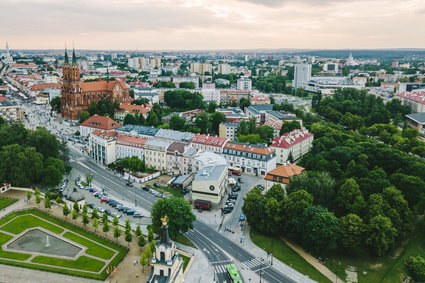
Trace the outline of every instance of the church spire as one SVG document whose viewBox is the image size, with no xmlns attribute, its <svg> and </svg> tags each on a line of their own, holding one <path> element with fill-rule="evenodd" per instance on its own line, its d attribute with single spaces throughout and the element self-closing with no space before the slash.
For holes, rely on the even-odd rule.
<svg viewBox="0 0 425 283">
<path fill-rule="evenodd" d="M 76 54 L 75 56 L 75 51 L 74 42 L 73 44 L 73 48 L 72 61 L 72 65 L 77 65 Z"/>
<path fill-rule="evenodd" d="M 67 51 L 66 44 L 65 45 L 65 59 L 64 64 L 68 65 L 69 64 L 69 60 Z"/>
</svg>

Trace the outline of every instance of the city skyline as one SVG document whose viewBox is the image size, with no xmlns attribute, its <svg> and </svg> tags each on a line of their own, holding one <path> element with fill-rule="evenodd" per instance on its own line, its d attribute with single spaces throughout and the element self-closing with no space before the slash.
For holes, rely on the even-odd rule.
<svg viewBox="0 0 425 283">
<path fill-rule="evenodd" d="M 4 14 L 0 20 L 0 32 L 3 42 L 7 40 L 13 49 L 63 49 L 65 41 L 71 46 L 73 40 L 77 49 L 106 50 L 208 50 L 257 49 L 368 49 L 395 48 L 425 48 L 425 38 L 416 36 L 425 30 L 425 3 L 418 0 L 383 0 L 368 2 L 361 0 L 340 1 L 328 0 L 319 1 L 309 0 L 296 1 L 274 0 L 259 1 L 255 0 L 219 0 L 173 1 L 169 0 L 151 1 L 126 0 L 104 1 L 26 0 L 13 1 L 8 0 L 0 2 L 0 9 L 9 12 Z M 20 21 L 15 21 L 18 14 Z"/>
</svg>

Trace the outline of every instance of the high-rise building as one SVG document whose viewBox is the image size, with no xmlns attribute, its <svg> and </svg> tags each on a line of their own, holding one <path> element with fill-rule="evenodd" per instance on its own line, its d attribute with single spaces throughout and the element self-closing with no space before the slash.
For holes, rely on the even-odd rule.
<svg viewBox="0 0 425 283">
<path fill-rule="evenodd" d="M 240 90 L 248 90 L 248 91 L 252 90 L 252 81 L 250 79 L 246 78 L 241 78 L 237 80 L 237 89 Z"/>
<path fill-rule="evenodd" d="M 152 68 L 161 68 L 161 58 L 157 57 L 153 58 L 150 59 L 150 64 Z"/>
<path fill-rule="evenodd" d="M 5 52 L 3 56 L 4 56 L 3 62 L 6 64 L 10 64 L 14 63 L 12 56 L 10 54 L 8 43 L 7 41 L 6 44 L 6 48 Z"/>
<path fill-rule="evenodd" d="M 223 63 L 224 64 L 219 64 L 218 69 L 218 73 L 221 74 L 230 74 L 231 72 L 231 68 L 229 64 Z"/>
<path fill-rule="evenodd" d="M 295 89 L 300 88 L 304 88 L 307 84 L 311 77 L 312 69 L 312 65 L 310 64 L 295 64 L 294 71 L 294 79 L 292 83 L 292 87 Z"/>
<path fill-rule="evenodd" d="M 202 63 L 196 62 L 190 64 L 190 71 L 191 73 L 204 74 L 207 72 L 210 74 L 212 73 L 212 65 L 209 63 Z"/>
</svg>

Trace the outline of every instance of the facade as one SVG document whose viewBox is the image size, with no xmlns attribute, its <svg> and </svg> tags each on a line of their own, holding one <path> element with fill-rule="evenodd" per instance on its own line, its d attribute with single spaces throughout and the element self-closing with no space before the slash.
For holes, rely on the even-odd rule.
<svg viewBox="0 0 425 283">
<path fill-rule="evenodd" d="M 209 63 L 202 63 L 196 62 L 190 64 L 190 72 L 193 73 L 202 74 L 202 75 L 208 72 L 210 74 L 212 74 L 212 65 Z"/>
<path fill-rule="evenodd" d="M 99 130 L 94 130 L 90 136 L 89 141 L 89 155 L 98 163 L 106 165 L 111 163 L 116 160 L 116 143 L 115 139 L 117 135 L 116 131 L 111 131 L 111 132 Z"/>
<path fill-rule="evenodd" d="M 202 150 L 220 154 L 224 151 L 223 150 L 224 146 L 228 140 L 227 138 L 216 137 L 203 134 L 196 134 L 192 139 L 190 143 L 190 146 L 195 148 L 199 150 Z"/>
<path fill-rule="evenodd" d="M 292 154 L 292 160 L 296 160 L 300 158 L 304 155 L 308 153 L 312 147 L 312 144 L 314 139 L 314 135 L 304 128 L 300 129 L 297 129 L 283 135 L 274 139 L 272 144 L 270 147 L 276 150 L 277 160 L 277 164 L 285 164 L 289 159 Z"/>
<path fill-rule="evenodd" d="M 204 101 L 209 102 L 213 102 L 213 101 L 217 103 L 217 105 L 220 104 L 221 98 L 221 94 L 219 90 L 214 88 L 202 88 L 201 93 L 204 99 Z"/>
<path fill-rule="evenodd" d="M 416 128 L 421 135 L 425 135 L 425 113 L 413 113 L 415 114 L 410 114 L 406 115 L 407 121 L 407 125 L 412 128 Z"/>
<path fill-rule="evenodd" d="M 302 119 L 297 117 L 296 116 L 296 115 L 290 112 L 280 111 L 266 111 L 264 115 L 265 119 L 265 123 L 269 124 L 278 123 L 282 123 L 286 122 L 297 121 L 302 125 Z"/>
<path fill-rule="evenodd" d="M 270 148 L 265 145 L 251 145 L 243 143 L 231 141 L 226 143 L 223 151 L 223 155 L 227 161 L 230 167 L 234 167 L 239 169 L 243 172 L 252 175 L 259 176 L 257 175 L 265 176 L 267 172 L 268 172 L 276 168 L 276 154 L 274 149 Z"/>
<path fill-rule="evenodd" d="M 410 107 L 412 112 L 415 113 L 421 113 L 425 112 L 425 89 L 421 89 L 423 90 L 418 90 L 402 92 L 398 95 L 401 100 L 403 105 Z"/>
<path fill-rule="evenodd" d="M 130 97 L 129 94 L 129 88 L 121 81 L 107 81 L 85 82 L 80 82 L 80 68 L 76 60 L 75 51 L 73 51 L 72 60 L 70 64 L 66 50 L 65 53 L 65 62 L 62 69 L 63 75 L 63 80 L 61 98 L 61 112 L 64 117 L 73 120 L 78 119 L 81 112 L 89 110 L 91 102 L 106 99 L 115 102 L 124 103 L 129 102 Z"/>
<path fill-rule="evenodd" d="M 236 107 L 228 107 L 226 108 L 218 108 L 217 107 L 216 112 L 219 112 L 225 115 L 227 123 L 228 122 L 239 122 L 242 120 L 249 120 L 247 116 L 245 114 L 240 108 Z"/>
<path fill-rule="evenodd" d="M 294 79 L 292 83 L 292 87 L 295 89 L 300 88 L 304 88 L 307 84 L 311 77 L 312 71 L 312 65 L 310 64 L 295 64 L 294 69 Z"/>
<path fill-rule="evenodd" d="M 250 79 L 246 78 L 241 78 L 237 80 L 237 89 L 240 90 L 251 91 L 252 89 L 252 81 Z"/>
<path fill-rule="evenodd" d="M 284 164 L 269 172 L 267 174 L 264 179 L 265 179 L 266 185 L 266 189 L 268 189 L 272 187 L 272 186 L 276 184 L 281 185 L 285 188 L 287 184 L 291 183 L 290 182 L 290 178 L 297 175 L 302 173 L 305 169 L 304 168 L 294 164 L 288 163 L 290 164 Z"/>
<path fill-rule="evenodd" d="M 143 147 L 146 142 L 148 139 L 146 138 L 130 136 L 125 135 L 121 135 L 116 138 L 116 159 L 125 158 L 129 157 L 136 156 L 141 160 L 144 160 L 144 149 Z"/>
<path fill-rule="evenodd" d="M 145 163 L 147 167 L 153 168 L 157 170 L 166 171 L 167 169 L 167 157 L 166 159 L 167 150 L 171 142 L 155 139 L 150 139 L 145 142 L 144 146 L 145 158 Z"/>
<path fill-rule="evenodd" d="M 97 129 L 106 131 L 110 131 L 121 127 L 121 125 L 110 118 L 108 117 L 100 116 L 96 114 L 91 117 L 85 121 L 80 125 L 80 132 L 81 136 L 89 136 L 93 131 Z"/>
<path fill-rule="evenodd" d="M 230 123 L 224 122 L 219 125 L 219 137 L 222 138 L 226 138 L 230 140 L 235 140 L 237 137 L 237 132 L 239 127 L 239 123 Z"/>
<path fill-rule="evenodd" d="M 231 67 L 230 65 L 226 63 L 223 63 L 218 65 L 218 73 L 221 74 L 230 74 L 231 72 Z"/>
<path fill-rule="evenodd" d="M 194 201 L 199 200 L 210 201 L 213 206 L 219 207 L 222 201 L 224 196 L 227 192 L 228 178 L 228 172 L 227 165 L 212 165 L 210 166 L 206 166 L 200 169 L 193 180 L 192 185 L 192 200 Z"/>
<path fill-rule="evenodd" d="M 8 102 L 2 102 L 4 103 L 0 103 L 0 117 L 1 117 L 6 121 L 15 122 L 19 122 L 24 120 L 24 110 L 21 106 L 13 105 L 12 105 Z"/>
<path fill-rule="evenodd" d="M 252 105 L 248 107 L 245 108 L 245 114 L 246 114 L 248 118 L 256 118 L 256 122 L 262 124 L 264 124 L 266 121 L 266 112 L 271 111 L 273 111 L 273 105 L 269 104 L 263 104 L 261 105 Z"/>
<path fill-rule="evenodd" d="M 187 132 L 182 132 L 173 130 L 165 129 L 159 129 L 155 134 L 155 138 L 161 140 L 170 141 L 189 142 L 190 142 L 194 135 L 193 133 Z"/>
<path fill-rule="evenodd" d="M 160 219 L 162 220 L 161 235 L 161 239 L 156 242 L 156 246 L 155 251 L 152 258 L 150 262 L 151 270 L 151 274 L 147 281 L 149 283 L 183 283 L 183 260 L 180 258 L 176 248 L 175 243 L 170 240 L 168 233 L 168 220 L 167 215 Z"/>
<path fill-rule="evenodd" d="M 167 170 L 166 168 L 167 173 L 174 175 L 178 175 L 187 174 L 189 173 L 188 166 L 187 167 L 188 160 L 185 158 L 184 153 L 186 149 L 188 146 L 188 144 L 179 142 L 174 142 L 169 145 L 167 149 L 166 160 Z"/>
<path fill-rule="evenodd" d="M 247 99 L 249 100 L 251 92 L 252 91 L 244 90 L 227 89 L 223 89 L 221 90 L 220 91 L 221 103 L 228 104 L 232 103 L 233 102 L 239 103 L 239 101 L 243 98 Z"/>
</svg>

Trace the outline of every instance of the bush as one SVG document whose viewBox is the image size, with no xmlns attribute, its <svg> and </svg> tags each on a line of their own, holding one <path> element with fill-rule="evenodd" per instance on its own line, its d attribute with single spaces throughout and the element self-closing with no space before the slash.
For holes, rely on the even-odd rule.
<svg viewBox="0 0 425 283">
<path fill-rule="evenodd" d="M 406 265 L 411 275 L 414 280 L 420 282 L 424 282 L 425 280 L 425 260 L 424 258 L 420 256 L 416 256 L 416 257 L 411 256 L 406 262 Z"/>
</svg>

